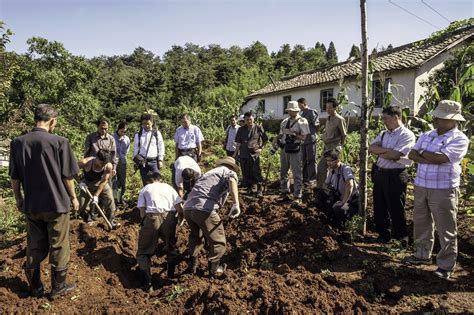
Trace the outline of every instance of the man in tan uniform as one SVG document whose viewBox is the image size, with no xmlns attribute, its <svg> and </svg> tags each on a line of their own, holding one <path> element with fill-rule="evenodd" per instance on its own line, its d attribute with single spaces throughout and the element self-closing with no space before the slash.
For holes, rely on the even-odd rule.
<svg viewBox="0 0 474 315">
<path fill-rule="evenodd" d="M 326 110 L 328 114 L 328 117 L 326 121 L 325 129 L 324 133 L 322 137 L 324 144 L 323 154 L 328 151 L 334 149 L 339 146 L 342 147 L 346 138 L 347 132 L 345 121 L 343 117 L 339 115 L 336 111 L 339 104 L 337 100 L 331 97 L 326 104 Z M 320 159 L 317 168 L 317 187 L 322 189 L 327 173 L 327 169 L 328 167 L 325 159 Z"/>
</svg>

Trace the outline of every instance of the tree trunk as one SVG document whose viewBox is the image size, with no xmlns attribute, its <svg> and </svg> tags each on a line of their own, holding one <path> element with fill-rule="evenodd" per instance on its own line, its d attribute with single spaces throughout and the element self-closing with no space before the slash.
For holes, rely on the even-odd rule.
<svg viewBox="0 0 474 315">
<path fill-rule="evenodd" d="M 366 4 L 366 0 L 360 0 L 361 20 L 361 33 L 362 37 L 361 54 L 362 79 L 361 86 L 361 93 L 362 97 L 361 104 L 361 117 L 360 132 L 361 136 L 360 141 L 360 146 L 359 159 L 360 163 L 359 167 L 360 171 L 359 200 L 359 213 L 363 220 L 362 234 L 366 234 L 367 204 L 367 182 L 368 138 L 368 127 L 369 123 L 368 110 L 368 62 L 367 39 L 367 27 Z"/>
</svg>

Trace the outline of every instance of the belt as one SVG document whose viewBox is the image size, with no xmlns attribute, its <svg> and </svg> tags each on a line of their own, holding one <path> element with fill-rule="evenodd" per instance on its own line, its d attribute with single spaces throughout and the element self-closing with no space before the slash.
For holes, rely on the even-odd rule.
<svg viewBox="0 0 474 315">
<path fill-rule="evenodd" d="M 193 151 L 197 149 L 195 148 L 186 148 L 184 149 L 178 149 L 182 152 L 184 152 Z"/>
<path fill-rule="evenodd" d="M 406 170 L 406 168 L 395 168 L 391 169 L 387 168 L 378 168 L 377 172 L 388 173 L 400 173 Z"/>
<path fill-rule="evenodd" d="M 151 162 L 152 161 L 156 161 L 157 159 L 157 157 L 154 157 L 150 158 L 146 158 L 146 161 Z"/>
<path fill-rule="evenodd" d="M 153 213 L 146 213 L 146 216 L 150 217 L 165 216 L 169 213 L 168 212 L 158 213 L 160 212 L 155 212 Z"/>
</svg>

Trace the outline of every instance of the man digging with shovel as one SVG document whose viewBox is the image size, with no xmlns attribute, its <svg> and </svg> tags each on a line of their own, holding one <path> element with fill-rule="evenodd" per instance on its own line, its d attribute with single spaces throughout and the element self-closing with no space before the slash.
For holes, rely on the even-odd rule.
<svg viewBox="0 0 474 315">
<path fill-rule="evenodd" d="M 101 150 L 97 153 L 97 157 L 88 157 L 81 160 L 78 163 L 79 168 L 83 170 L 84 177 L 79 186 L 81 190 L 80 197 L 80 204 L 82 205 L 80 213 L 83 218 L 88 224 L 92 224 L 97 218 L 96 206 L 100 204 L 105 213 L 107 219 L 110 223 L 113 229 L 121 225 L 115 222 L 114 223 L 115 204 L 114 202 L 113 193 L 108 181 L 110 176 L 112 175 L 113 167 L 110 161 L 111 156 L 108 151 Z M 91 207 L 89 213 L 86 212 L 87 207 Z M 92 196 L 92 200 L 87 192 L 88 190 Z"/>
</svg>

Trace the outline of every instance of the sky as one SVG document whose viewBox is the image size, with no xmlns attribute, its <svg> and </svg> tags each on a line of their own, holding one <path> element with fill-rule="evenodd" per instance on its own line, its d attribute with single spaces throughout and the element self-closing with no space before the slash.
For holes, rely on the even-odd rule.
<svg viewBox="0 0 474 315">
<path fill-rule="evenodd" d="M 340 61 L 347 59 L 351 46 L 361 42 L 360 27 L 360 9 L 359 0 L 163 0 L 0 0 L 0 17 L 15 34 L 7 50 L 23 53 L 27 50 L 26 39 L 36 36 L 63 43 L 66 49 L 74 54 L 89 57 L 104 55 L 108 56 L 130 54 L 135 48 L 140 46 L 161 56 L 174 45 L 183 45 L 189 42 L 203 46 L 217 44 L 225 48 L 235 45 L 245 48 L 256 41 L 262 42 L 270 52 L 277 51 L 283 44 L 313 46 L 319 41 L 327 46 L 333 40 Z M 390 45 L 395 47 L 427 37 L 433 32 L 449 26 L 449 21 L 466 19 L 474 16 L 474 0 L 422 0 L 442 15 L 442 17 L 419 0 L 367 0 L 369 49 Z M 404 8 L 425 21 L 419 19 L 396 6 L 392 3 Z"/>
</svg>

